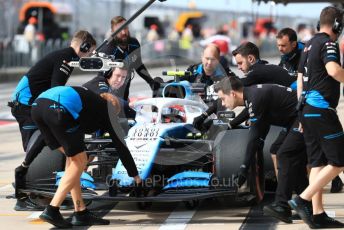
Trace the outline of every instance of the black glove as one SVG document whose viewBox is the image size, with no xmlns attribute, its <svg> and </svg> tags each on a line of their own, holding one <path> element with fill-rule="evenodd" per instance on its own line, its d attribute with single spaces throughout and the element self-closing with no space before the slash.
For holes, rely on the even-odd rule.
<svg viewBox="0 0 344 230">
<path fill-rule="evenodd" d="M 247 178 L 248 169 L 247 168 L 245 165 L 241 165 L 238 172 L 237 173 L 236 178 L 235 176 L 235 181 L 234 181 L 238 188 L 239 188 L 246 182 Z"/>
<path fill-rule="evenodd" d="M 207 119 L 208 115 L 206 113 L 202 113 L 201 115 L 194 118 L 193 125 L 196 129 L 201 130 L 202 130 L 202 126 L 203 122 Z"/>
<path fill-rule="evenodd" d="M 160 82 L 154 79 L 150 84 L 150 89 L 151 87 L 152 91 L 156 91 L 159 90 L 160 86 Z"/>
<path fill-rule="evenodd" d="M 162 83 L 164 83 L 163 79 L 159 77 L 155 77 L 150 83 L 151 84 L 149 84 L 153 92 L 152 96 L 153 98 L 161 96 L 161 91 L 159 90 L 161 86 Z"/>
</svg>

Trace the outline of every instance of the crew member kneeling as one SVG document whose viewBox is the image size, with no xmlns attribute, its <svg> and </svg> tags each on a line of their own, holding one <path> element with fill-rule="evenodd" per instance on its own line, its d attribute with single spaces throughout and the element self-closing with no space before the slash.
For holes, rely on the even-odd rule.
<svg viewBox="0 0 344 230">
<path fill-rule="evenodd" d="M 134 178 L 137 184 L 141 183 L 135 163 L 121 135 L 117 134 L 115 128 L 119 126 L 117 119 L 117 115 L 120 111 L 120 105 L 118 99 L 113 95 L 106 93 L 98 95 L 82 87 L 59 86 L 48 90 L 38 96 L 38 97 L 32 105 L 32 117 L 40 130 L 44 138 L 47 145 L 52 149 L 58 149 L 66 155 L 66 166 L 65 173 L 61 180 L 60 184 L 51 202 L 40 216 L 41 219 L 50 223 L 59 228 L 66 228 L 75 225 L 83 226 L 92 225 L 108 225 L 109 221 L 96 216 L 87 210 L 81 195 L 80 177 L 87 163 L 87 156 L 85 151 L 84 134 L 94 132 L 100 128 L 109 132 L 111 139 L 119 150 L 119 156 L 130 176 Z M 67 222 L 59 212 L 59 208 L 69 191 L 71 193 L 74 205 L 74 212 L 71 223 Z"/>
</svg>

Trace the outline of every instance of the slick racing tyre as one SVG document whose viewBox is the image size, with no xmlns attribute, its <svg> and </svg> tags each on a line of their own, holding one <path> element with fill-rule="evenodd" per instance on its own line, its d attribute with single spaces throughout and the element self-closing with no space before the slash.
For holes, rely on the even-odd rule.
<svg viewBox="0 0 344 230">
<path fill-rule="evenodd" d="M 248 137 L 249 129 L 235 129 L 233 130 L 223 131 L 218 134 L 216 138 L 214 143 L 215 157 L 215 171 L 217 178 L 218 176 L 221 185 L 228 187 L 235 187 L 236 185 L 234 181 L 240 166 L 243 162 L 248 141 Z M 260 202 L 264 195 L 264 161 L 262 153 L 258 152 L 255 156 L 254 161 L 249 171 L 247 179 L 247 188 L 249 193 L 254 196 L 255 202 Z"/>
<path fill-rule="evenodd" d="M 26 179 L 28 187 L 43 188 L 47 186 L 47 188 L 51 188 L 55 183 L 55 177 L 54 172 L 60 171 L 64 171 L 65 163 L 65 156 L 61 152 L 57 150 L 51 151 L 49 147 L 44 147 L 42 151 L 38 155 L 35 160 L 31 164 L 26 175 Z"/>
</svg>

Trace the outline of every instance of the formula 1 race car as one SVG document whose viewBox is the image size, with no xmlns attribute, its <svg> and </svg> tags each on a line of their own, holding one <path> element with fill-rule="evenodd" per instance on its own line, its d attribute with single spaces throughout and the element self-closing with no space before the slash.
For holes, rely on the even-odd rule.
<svg viewBox="0 0 344 230">
<path fill-rule="evenodd" d="M 186 72 L 166 72 L 176 77 L 174 81 L 161 84 L 161 89 L 155 97 L 135 102 L 133 106 L 136 111 L 135 122 L 123 121 L 130 126 L 125 141 L 133 157 L 141 177 L 144 181 L 143 186 L 137 187 L 127 173 L 118 157 L 116 148 L 106 136 L 94 136 L 85 139 L 86 151 L 91 159 L 87 169 L 87 173 L 83 173 L 80 181 L 82 188 L 84 200 L 88 203 L 95 200 L 122 201 L 129 201 L 138 202 L 139 208 L 145 208 L 153 202 L 185 202 L 187 207 L 192 208 L 196 206 L 199 200 L 216 197 L 235 196 L 248 201 L 258 202 L 262 200 L 265 189 L 265 180 L 271 178 L 274 173 L 272 162 L 270 158 L 269 148 L 280 129 L 276 127 L 272 127 L 265 141 L 265 148 L 256 153 L 253 162 L 250 167 L 246 184 L 239 189 L 236 182 L 236 173 L 243 161 L 248 139 L 248 127 L 244 126 L 227 131 L 227 118 L 234 114 L 230 111 L 222 112 L 221 119 L 211 118 L 212 125 L 208 132 L 202 133 L 192 126 L 193 119 L 208 108 L 201 98 L 202 95 L 208 95 L 214 90 L 205 88 L 203 84 L 192 84 L 186 81 L 179 81 L 178 77 Z M 65 163 L 64 155 L 57 150 L 52 151 L 46 146 L 30 166 L 26 178 L 26 187 L 15 192 L 26 193 L 39 204 L 46 204 L 52 198 L 62 176 Z M 143 7 L 124 23 L 107 39 L 96 49 L 96 56 L 81 58 L 79 62 L 71 63 L 71 65 L 85 71 L 103 71 L 120 64 L 98 53 L 101 47 L 110 41 L 136 17 L 156 1 L 149 0 Z M 39 135 L 38 131 L 30 139 L 34 139 Z M 72 197 L 66 196 L 68 201 Z"/>
<path fill-rule="evenodd" d="M 130 128 L 125 141 L 134 159 L 141 177 L 145 182 L 138 196 L 133 180 L 128 175 L 120 160 L 116 156 L 116 148 L 111 145 L 111 139 L 104 137 L 93 137 L 85 139 L 88 156 L 94 156 L 95 160 L 89 163 L 88 173 L 84 173 L 81 179 L 81 184 L 83 188 L 83 196 L 85 200 L 133 201 L 138 202 L 139 208 L 144 208 L 152 202 L 175 202 L 184 201 L 187 207 L 193 207 L 202 199 L 235 195 L 250 201 L 259 202 L 263 197 L 265 189 L 266 172 L 273 173 L 273 168 L 268 150 L 273 139 L 280 130 L 273 126 L 265 142 L 265 149 L 256 153 L 254 162 L 250 168 L 246 184 L 238 190 L 236 183 L 236 173 L 243 160 L 247 144 L 248 128 L 244 125 L 237 129 L 227 130 L 226 120 L 212 119 L 213 124 L 208 132 L 202 134 L 192 126 L 193 119 L 207 109 L 207 105 L 201 100 L 199 94 L 204 93 L 204 84 L 192 84 L 186 81 L 174 81 L 169 83 L 164 83 L 159 97 L 152 98 L 136 101 L 133 107 L 137 112 L 135 122 L 130 122 Z M 52 198 L 56 189 L 64 167 L 64 158 L 62 153 L 45 148 L 30 166 L 27 176 L 27 187 L 21 191 L 35 198 Z M 223 113 L 232 114 L 231 110 Z"/>
</svg>

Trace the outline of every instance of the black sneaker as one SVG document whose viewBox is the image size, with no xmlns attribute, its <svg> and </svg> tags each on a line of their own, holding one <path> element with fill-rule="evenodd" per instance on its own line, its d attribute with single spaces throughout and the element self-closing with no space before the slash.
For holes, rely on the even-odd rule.
<svg viewBox="0 0 344 230">
<path fill-rule="evenodd" d="M 343 187 L 343 183 L 340 177 L 338 176 L 336 177 L 332 180 L 330 192 L 333 193 L 338 193 L 342 191 Z"/>
<path fill-rule="evenodd" d="M 272 203 L 272 204 L 264 206 L 263 210 L 265 215 L 271 216 L 280 220 L 286 223 L 292 223 L 292 214 L 291 209 L 289 206 L 280 204 L 278 203 Z"/>
<path fill-rule="evenodd" d="M 28 197 L 24 197 L 22 198 L 17 200 L 16 204 L 14 208 L 15 211 L 43 211 L 44 209 L 44 207 L 40 205 L 39 205 L 34 202 Z"/>
<path fill-rule="evenodd" d="M 324 212 L 320 214 L 318 214 L 313 216 L 313 221 L 316 225 L 316 228 L 344 228 L 344 223 L 338 221 L 330 217 Z"/>
<path fill-rule="evenodd" d="M 298 213 L 294 212 L 296 213 L 293 213 L 291 217 L 293 221 L 294 220 L 302 220 Z M 311 213 L 313 217 L 313 209 L 311 205 Z"/>
<path fill-rule="evenodd" d="M 85 210 L 78 212 L 74 212 L 72 218 L 71 224 L 75 226 L 82 226 L 101 225 L 109 225 L 111 221 L 103 219 L 100 217 L 99 217 L 93 213 L 86 209 Z"/>
<path fill-rule="evenodd" d="M 60 212 L 58 207 L 54 207 L 50 205 L 47 206 L 47 207 L 39 217 L 40 219 L 53 225 L 58 228 L 72 228 L 73 226 L 73 225 L 65 220 L 62 216 Z"/>
<path fill-rule="evenodd" d="M 296 213 L 292 214 L 292 218 L 291 216 L 292 220 L 301 220 L 300 216 Z"/>
<path fill-rule="evenodd" d="M 312 207 L 311 202 L 304 200 L 298 196 L 295 197 L 295 198 L 288 201 L 288 203 L 292 209 L 294 209 L 304 222 L 311 228 L 317 228 L 317 225 L 313 222 L 312 215 Z"/>
</svg>

